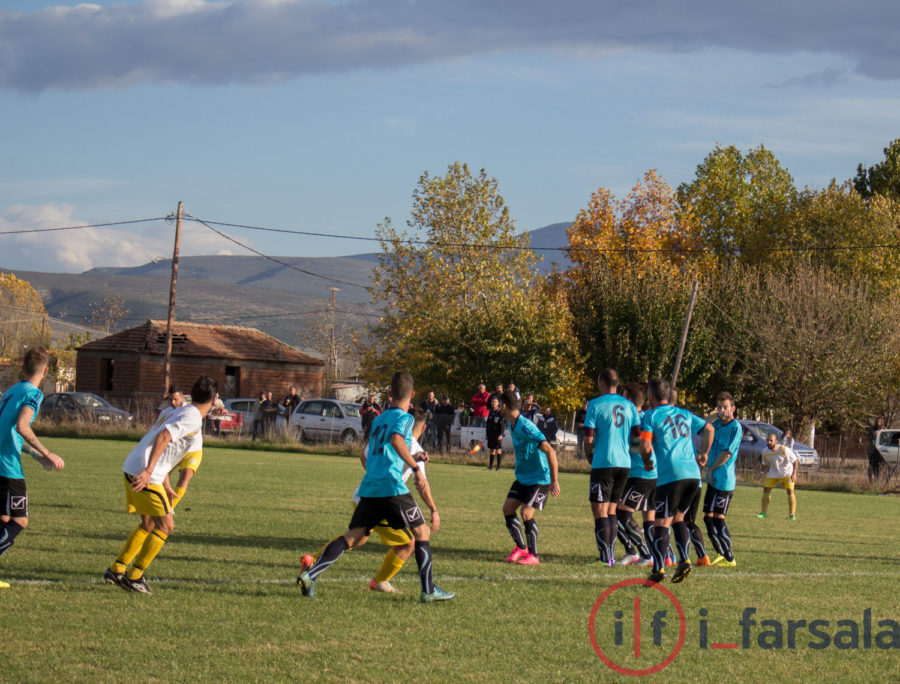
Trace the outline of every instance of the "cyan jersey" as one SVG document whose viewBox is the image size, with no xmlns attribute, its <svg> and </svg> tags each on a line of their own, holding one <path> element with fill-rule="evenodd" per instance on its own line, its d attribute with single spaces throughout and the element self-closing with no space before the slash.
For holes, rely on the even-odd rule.
<svg viewBox="0 0 900 684">
<path fill-rule="evenodd" d="M 524 485 L 550 484 L 550 470 L 546 456 L 539 448 L 540 444 L 546 440 L 545 436 L 534 423 L 527 419 L 524 415 L 520 414 L 513 426 L 507 421 L 507 426 L 510 431 L 515 453 L 515 476 L 517 481 Z"/>
<path fill-rule="evenodd" d="M 651 440 L 655 457 L 657 461 L 658 485 L 661 486 L 677 480 L 688 479 L 700 479 L 701 475 L 691 437 L 692 433 L 699 433 L 707 425 L 705 420 L 681 408 L 667 404 L 663 404 L 645 413 L 643 417 L 641 437 Z"/>
<path fill-rule="evenodd" d="M 640 425 L 637 410 L 632 402 L 617 394 L 607 394 L 592 399 L 588 404 L 584 424 L 585 429 L 594 429 L 594 446 L 592 460 L 592 468 L 630 468 L 632 464 L 629 452 L 629 440 L 632 427 Z"/>
<path fill-rule="evenodd" d="M 712 424 L 715 431 L 714 439 L 710 450 L 707 471 L 707 482 L 717 489 L 724 491 L 730 491 L 735 489 L 736 480 L 735 475 L 735 466 L 742 438 L 742 428 L 738 420 L 734 419 L 725 425 L 718 417 Z M 712 470 L 710 468 L 724 451 L 729 452 L 730 456 L 724 465 Z"/>
<path fill-rule="evenodd" d="M 371 426 L 365 474 L 360 484 L 358 491 L 359 497 L 376 498 L 393 496 L 410 493 L 401 476 L 406 465 L 391 444 L 392 435 L 398 434 L 402 436 L 409 448 L 412 443 L 412 430 L 414 419 L 412 415 L 398 407 L 391 407 L 375 418 Z"/>
<path fill-rule="evenodd" d="M 43 398 L 43 392 L 30 382 L 22 381 L 9 388 L 0 398 L 0 476 L 12 479 L 24 479 L 21 463 L 21 451 L 24 440 L 16 428 L 20 411 L 24 406 L 33 409 L 32 422 L 37 414 Z"/>
<path fill-rule="evenodd" d="M 629 448 L 631 463 L 631 467 L 628 477 L 639 479 L 656 479 L 658 475 L 656 465 L 656 459 L 655 454 L 651 454 L 651 462 L 653 466 L 651 470 L 645 470 L 643 460 L 640 453 L 640 436 L 632 434 L 629 444 Z M 643 418 L 644 412 L 639 411 L 638 415 L 641 420 Z"/>
</svg>

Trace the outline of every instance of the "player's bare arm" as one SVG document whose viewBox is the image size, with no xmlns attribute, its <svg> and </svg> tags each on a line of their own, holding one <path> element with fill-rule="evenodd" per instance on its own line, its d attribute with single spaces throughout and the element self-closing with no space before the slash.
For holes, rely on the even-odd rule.
<svg viewBox="0 0 900 684">
<path fill-rule="evenodd" d="M 725 450 L 720 453 L 716 460 L 713 464 L 709 469 L 714 470 L 724 465 L 728 460 L 731 456 L 729 451 Z"/>
<path fill-rule="evenodd" d="M 555 497 L 560 496 L 560 488 L 558 480 L 558 463 L 556 453 L 552 446 L 546 441 L 542 441 L 539 447 L 546 455 L 550 472 L 551 481 L 549 490 L 551 495 Z"/>
<path fill-rule="evenodd" d="M 440 517 L 434 500 L 430 490 L 430 486 L 426 478 L 423 477 L 421 481 L 416 480 L 415 484 L 418 492 L 422 499 L 428 507 L 430 511 L 431 525 L 431 532 L 436 533 L 440 526 Z"/>
<path fill-rule="evenodd" d="M 704 427 L 701 436 L 701 443 L 698 452 L 697 461 L 701 466 L 705 466 L 708 461 L 708 456 L 712 443 L 714 435 L 714 427 L 708 423 Z"/>
<path fill-rule="evenodd" d="M 650 439 L 641 436 L 639 450 L 640 448 L 640 454 L 644 464 L 644 468 L 647 472 L 653 470 L 652 453 L 653 453 L 652 442 Z"/>
<path fill-rule="evenodd" d="M 172 439 L 171 435 L 167 429 L 163 429 L 156 437 L 148 460 L 148 464 L 142 472 L 133 478 L 132 489 L 135 491 L 140 491 L 146 487 L 149 482 L 152 473 L 156 465 L 167 446 L 171 443 Z"/>
<path fill-rule="evenodd" d="M 38 460 L 46 470 L 62 470 L 65 464 L 62 458 L 53 453 L 42 444 L 33 431 L 30 425 L 32 419 L 34 415 L 34 410 L 30 407 L 24 406 L 20 410 L 17 420 L 16 427 L 17 432 L 21 435 L 25 442 L 35 450 Z"/>
</svg>

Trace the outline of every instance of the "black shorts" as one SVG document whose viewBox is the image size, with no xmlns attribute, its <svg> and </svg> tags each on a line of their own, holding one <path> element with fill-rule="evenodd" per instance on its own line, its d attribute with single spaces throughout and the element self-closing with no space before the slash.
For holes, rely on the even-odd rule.
<svg viewBox="0 0 900 684">
<path fill-rule="evenodd" d="M 708 485 L 704 499 L 703 508 L 703 513 L 710 513 L 726 515 L 730 505 L 734 490 L 726 491 L 720 490 Z"/>
<path fill-rule="evenodd" d="M 700 488 L 700 481 L 695 479 L 682 479 L 658 486 L 656 490 L 655 500 L 656 520 L 673 517 L 678 512 L 686 513 L 689 509 L 692 501 Z"/>
<path fill-rule="evenodd" d="M 541 484 L 527 485 L 515 480 L 512 485 L 506 497 L 521 502 L 528 506 L 537 510 L 542 510 L 546 502 L 549 491 L 549 485 Z"/>
<path fill-rule="evenodd" d="M 408 530 L 427 523 L 419 507 L 410 493 L 387 497 L 362 497 L 351 519 L 348 528 L 365 528 L 369 534 L 374 527 L 386 521 L 388 526 L 400 530 Z"/>
<path fill-rule="evenodd" d="M 13 479 L 4 477 L 0 477 L 0 515 L 7 516 L 14 518 L 28 518 L 28 502 L 26 486 L 24 479 Z"/>
<path fill-rule="evenodd" d="M 685 514 L 684 519 L 685 522 L 691 524 L 695 524 L 696 515 L 700 508 L 701 492 L 699 485 L 693 497 Z"/>
<path fill-rule="evenodd" d="M 488 432 L 486 438 L 486 444 L 488 449 L 491 450 L 501 449 L 502 439 L 502 433 L 494 433 Z"/>
<path fill-rule="evenodd" d="M 624 492 L 619 502 L 622 505 L 637 511 L 645 512 L 651 510 L 655 510 L 655 502 L 656 478 L 649 479 L 629 477 L 625 486 Z"/>
<path fill-rule="evenodd" d="M 597 503 L 616 503 L 621 500 L 629 474 L 629 468 L 602 468 L 591 470 L 590 478 L 589 501 Z"/>
</svg>

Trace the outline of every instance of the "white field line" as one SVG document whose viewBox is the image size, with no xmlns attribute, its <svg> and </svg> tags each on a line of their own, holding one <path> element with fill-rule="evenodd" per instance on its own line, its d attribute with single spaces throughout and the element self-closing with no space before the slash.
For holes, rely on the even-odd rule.
<svg viewBox="0 0 900 684">
<path fill-rule="evenodd" d="M 442 582 L 552 582 L 568 581 L 572 582 L 593 581 L 616 583 L 629 577 L 606 577 L 602 575 L 573 574 L 537 576 L 507 574 L 494 576 L 438 575 L 436 579 Z M 776 573 L 754 572 L 717 572 L 708 574 L 704 572 L 701 576 L 717 579 L 776 578 L 852 577 L 867 577 L 900 578 L 900 572 L 786 572 Z M 213 586 L 224 585 L 296 585 L 295 578 L 242 578 L 218 578 L 196 579 L 157 578 L 149 577 L 150 584 L 207 585 Z M 60 580 L 46 579 L 10 580 L 11 585 L 94 585 L 104 583 L 101 579 L 85 579 L 79 580 Z M 325 584 L 351 584 L 368 583 L 372 576 L 332 576 L 325 575 L 319 579 Z M 418 577 L 413 574 L 407 577 L 397 577 L 391 580 L 394 583 L 418 583 Z"/>
</svg>

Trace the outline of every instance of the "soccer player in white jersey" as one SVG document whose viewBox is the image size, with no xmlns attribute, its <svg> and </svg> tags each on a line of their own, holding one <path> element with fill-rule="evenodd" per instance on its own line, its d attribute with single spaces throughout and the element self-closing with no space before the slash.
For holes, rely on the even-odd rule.
<svg viewBox="0 0 900 684">
<path fill-rule="evenodd" d="M 794 492 L 794 486 L 796 482 L 798 459 L 793 450 L 785 444 L 779 445 L 776 433 L 768 433 L 767 438 L 767 447 L 761 455 L 763 468 L 761 474 L 765 476 L 761 508 L 761 512 L 756 517 L 761 518 L 767 518 L 772 489 L 777 486 L 781 486 L 785 489 L 787 496 L 790 520 L 796 520 L 796 500 Z"/>
<path fill-rule="evenodd" d="M 175 410 L 161 422 L 157 422 L 130 453 L 123 465 L 127 510 L 141 514 L 141 523 L 129 536 L 116 560 L 105 572 L 104 579 L 108 584 L 116 584 L 124 589 L 147 594 L 152 593 L 143 575 L 174 529 L 174 521 L 171 502 L 163 484 L 170 472 L 184 459 L 185 454 L 202 450 L 202 423 L 212 405 L 217 392 L 217 382 L 211 377 L 200 377 L 191 390 L 192 403 Z"/>
</svg>

